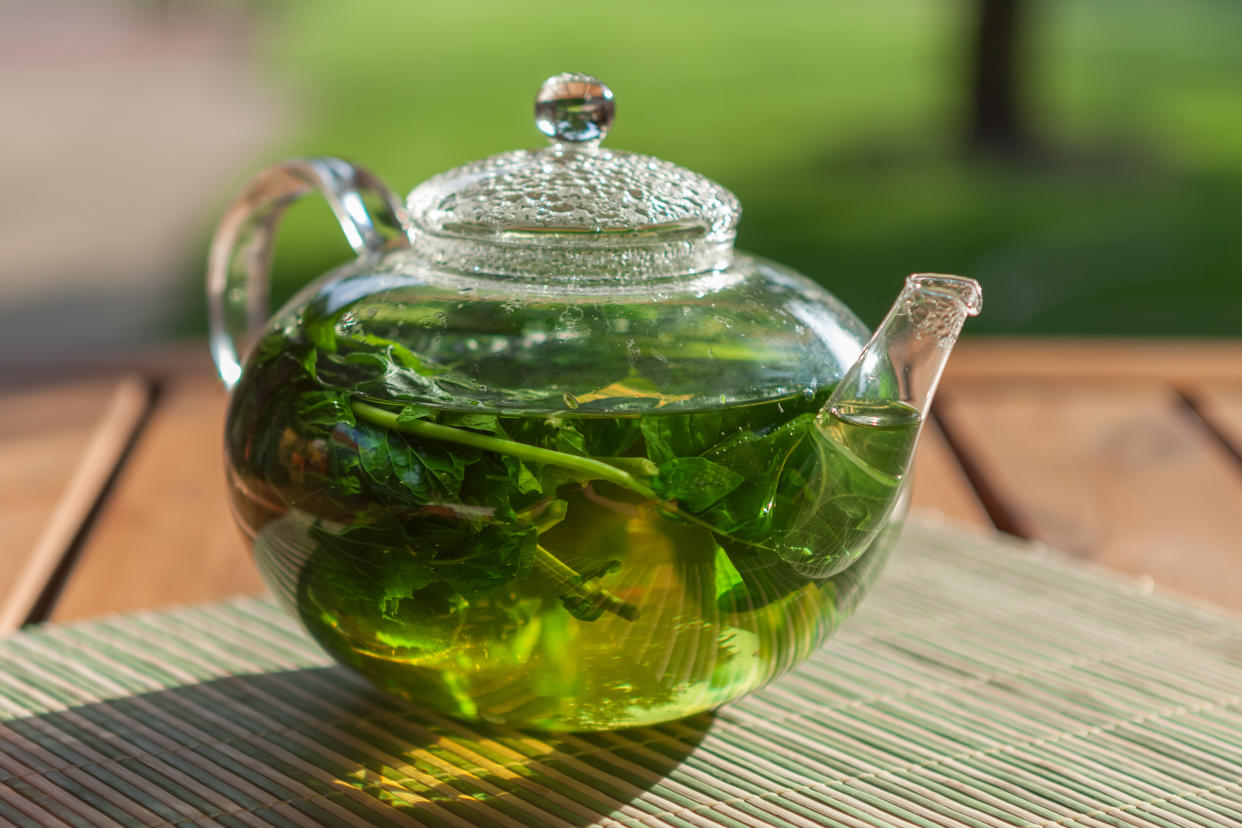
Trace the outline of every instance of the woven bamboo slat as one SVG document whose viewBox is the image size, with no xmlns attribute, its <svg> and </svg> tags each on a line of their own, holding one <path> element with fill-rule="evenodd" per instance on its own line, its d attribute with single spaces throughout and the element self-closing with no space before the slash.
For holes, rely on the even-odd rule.
<svg viewBox="0 0 1242 828">
<path fill-rule="evenodd" d="M 614 733 L 548 735 L 459 723 L 413 709 L 372 689 L 328 660 L 270 602 L 255 598 L 30 629 L 0 641 L 0 818 L 19 825 L 158 824 L 288 825 L 789 826 L 1226 826 L 1242 824 L 1242 618 L 1174 597 L 1016 541 L 912 524 L 873 596 L 822 652 L 763 691 L 716 712 L 660 726 Z"/>
</svg>

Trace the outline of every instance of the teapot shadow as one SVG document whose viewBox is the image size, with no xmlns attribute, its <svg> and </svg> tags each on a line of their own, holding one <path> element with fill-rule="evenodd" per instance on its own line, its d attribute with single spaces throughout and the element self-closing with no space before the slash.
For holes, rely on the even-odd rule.
<svg viewBox="0 0 1242 828">
<path fill-rule="evenodd" d="M 41 776 L 49 772 L 49 754 L 57 767 L 48 781 L 64 780 L 66 797 L 83 798 L 79 786 L 66 780 L 85 772 L 127 795 L 132 803 L 170 821 L 248 813 L 273 813 L 321 824 L 590 825 L 618 811 L 636 812 L 627 806 L 674 771 L 707 735 L 715 720 L 709 713 L 657 726 L 612 732 L 549 734 L 454 721 L 422 711 L 374 689 L 342 667 L 319 667 L 230 677 L 77 706 L 0 723 L 0 734 L 19 760 Z M 91 804 L 123 822 L 133 822 L 131 810 L 114 805 L 115 795 L 89 797 Z"/>
</svg>

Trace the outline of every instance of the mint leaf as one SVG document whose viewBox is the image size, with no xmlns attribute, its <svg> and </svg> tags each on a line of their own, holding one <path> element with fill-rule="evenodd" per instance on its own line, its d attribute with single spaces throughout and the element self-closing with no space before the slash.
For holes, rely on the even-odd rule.
<svg viewBox="0 0 1242 828">
<path fill-rule="evenodd" d="M 677 454 L 672 447 L 673 438 L 669 426 L 668 417 L 653 417 L 641 419 L 640 427 L 648 457 L 657 464 L 669 462 L 677 458 Z"/>
<path fill-rule="evenodd" d="M 485 432 L 504 437 L 506 435 L 499 422 L 499 416 L 492 414 L 486 414 L 470 412 L 447 412 L 441 419 L 442 424 Z"/>
<path fill-rule="evenodd" d="M 351 426 L 355 425 L 355 418 L 346 393 L 335 391 L 314 391 L 305 393 L 299 396 L 296 403 L 298 418 L 304 426 L 317 426 L 331 428 L 343 423 Z"/>
<path fill-rule="evenodd" d="M 552 446 L 555 450 L 579 456 L 586 456 L 585 438 L 572 422 L 557 418 L 548 418 L 545 422 L 546 426 L 552 430 Z"/>
<path fill-rule="evenodd" d="M 428 406 L 416 403 L 411 403 L 404 406 L 398 415 L 397 422 L 402 423 L 423 419 L 428 419 L 433 416 L 434 410 Z"/>
<path fill-rule="evenodd" d="M 318 349 L 314 347 L 310 347 L 307 352 L 300 362 L 304 370 L 313 381 L 318 382 L 317 368 L 318 354 Z"/>
<path fill-rule="evenodd" d="M 304 328 L 306 339 L 322 351 L 337 352 L 337 338 L 334 326 L 330 319 L 317 318 L 305 323 Z"/>
<path fill-rule="evenodd" d="M 520 494 L 538 493 L 543 491 L 543 486 L 539 480 L 519 458 L 507 455 L 503 457 L 503 462 L 516 489 Z"/>
<path fill-rule="evenodd" d="M 410 445 L 410 456 L 423 465 L 439 484 L 442 498 L 452 500 L 457 498 L 463 483 L 467 461 L 465 457 L 440 445 L 421 443 L 416 447 Z"/>
<path fill-rule="evenodd" d="M 722 438 L 723 413 L 716 410 L 710 410 L 677 415 L 672 413 L 643 417 L 639 424 L 645 441 L 648 455 L 656 464 L 662 464 L 676 457 L 696 456 L 702 454 Z"/>
<path fill-rule="evenodd" d="M 652 489 L 664 499 L 677 501 L 681 507 L 691 512 L 700 512 L 708 508 L 737 488 L 743 481 L 743 477 L 723 466 L 701 457 L 684 457 L 672 459 L 660 465 L 658 474 L 652 483 Z"/>
</svg>

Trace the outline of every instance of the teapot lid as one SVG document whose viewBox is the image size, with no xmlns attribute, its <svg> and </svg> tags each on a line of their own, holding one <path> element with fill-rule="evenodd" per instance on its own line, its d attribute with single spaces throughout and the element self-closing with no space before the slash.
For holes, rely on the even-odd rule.
<svg viewBox="0 0 1242 828">
<path fill-rule="evenodd" d="M 613 121 L 615 106 L 612 91 L 596 78 L 568 72 L 545 80 L 535 100 L 536 125 L 550 140 L 550 146 L 537 150 L 516 150 L 485 158 L 437 175 L 415 188 L 406 199 L 417 253 L 444 269 L 538 279 L 633 282 L 655 277 L 684 275 L 718 269 L 729 264 L 740 208 L 734 194 L 709 179 L 677 165 L 645 155 L 600 148 Z"/>
</svg>

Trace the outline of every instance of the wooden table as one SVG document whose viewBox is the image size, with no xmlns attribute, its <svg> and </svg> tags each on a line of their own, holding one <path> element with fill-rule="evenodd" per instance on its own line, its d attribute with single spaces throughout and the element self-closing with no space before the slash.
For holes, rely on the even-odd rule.
<svg viewBox="0 0 1242 828">
<path fill-rule="evenodd" d="M 926 516 L 1031 538 L 1131 575 L 1148 576 L 1163 587 L 1232 607 L 1242 606 L 1242 341 L 1120 341 L 967 339 L 953 356 L 917 464 L 914 505 Z M 27 363 L 0 370 L 0 636 L 27 622 L 55 621 L 261 592 L 262 585 L 226 507 L 220 441 L 226 398 L 200 346 L 122 363 L 78 366 L 70 372 Z"/>
</svg>

